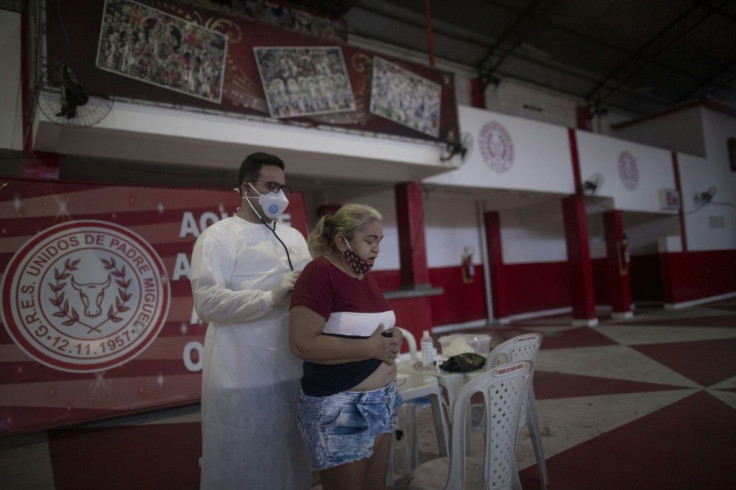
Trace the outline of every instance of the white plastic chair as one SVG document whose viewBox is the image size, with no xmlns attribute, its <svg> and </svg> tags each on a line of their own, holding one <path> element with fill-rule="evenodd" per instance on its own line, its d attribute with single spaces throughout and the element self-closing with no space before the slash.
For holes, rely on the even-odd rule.
<svg viewBox="0 0 736 490">
<path fill-rule="evenodd" d="M 436 377 L 424 375 L 400 375 L 398 379 L 398 389 L 401 394 L 403 401 L 401 408 L 403 416 L 403 431 L 405 438 L 405 461 L 409 472 L 414 468 L 418 458 L 418 450 L 416 442 L 416 407 L 428 398 L 434 414 L 434 422 L 440 454 L 445 455 L 449 453 L 449 432 L 447 424 L 443 393 Z M 409 349 L 410 362 L 415 363 L 417 359 L 416 341 L 412 333 L 403 328 L 395 327 L 400 329 Z M 395 438 L 392 438 L 387 481 L 390 486 L 393 482 Z"/>
<path fill-rule="evenodd" d="M 452 420 L 451 450 L 449 458 L 438 458 L 417 466 L 408 479 L 407 490 L 427 490 L 441 488 L 448 490 L 493 489 L 520 489 L 521 485 L 514 457 L 521 406 L 527 394 L 533 365 L 529 360 L 500 365 L 475 377 L 460 390 L 453 405 Z M 468 420 L 471 397 L 477 393 L 482 393 L 485 425 L 491 429 L 484 431 L 484 454 L 482 458 L 465 455 L 471 433 Z"/>
<path fill-rule="evenodd" d="M 537 354 L 540 348 L 543 338 L 542 333 L 529 333 L 514 337 L 497 346 L 487 355 L 486 370 L 492 370 L 496 366 L 502 363 L 525 361 L 535 362 Z M 539 473 L 542 490 L 546 489 L 548 482 L 548 478 L 536 406 L 536 401 L 532 382 L 530 382 L 527 396 L 523 404 L 519 421 L 520 427 L 528 425 Z M 483 431 L 483 422 L 475 423 L 475 417 L 473 417 L 473 425 L 475 430 Z M 468 373 L 468 377 L 475 377 L 478 373 Z"/>
</svg>

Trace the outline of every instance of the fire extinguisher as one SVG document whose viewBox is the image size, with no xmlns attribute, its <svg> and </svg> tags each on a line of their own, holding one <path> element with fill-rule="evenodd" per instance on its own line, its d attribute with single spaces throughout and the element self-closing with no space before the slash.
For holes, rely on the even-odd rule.
<svg viewBox="0 0 736 490">
<path fill-rule="evenodd" d="M 625 275 L 629 273 L 630 258 L 628 237 L 624 233 L 622 238 L 619 242 L 619 267 L 621 275 Z"/>
<path fill-rule="evenodd" d="M 461 264 L 463 283 L 470 283 L 474 282 L 474 276 L 475 272 L 473 262 L 473 258 L 474 250 L 466 246 L 462 255 L 462 266 Z"/>
</svg>

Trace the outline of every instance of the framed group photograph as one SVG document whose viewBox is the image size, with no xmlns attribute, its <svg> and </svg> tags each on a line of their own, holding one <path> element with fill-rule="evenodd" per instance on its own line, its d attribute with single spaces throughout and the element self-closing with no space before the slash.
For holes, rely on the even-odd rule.
<svg viewBox="0 0 736 490">
<path fill-rule="evenodd" d="M 254 47 L 254 53 L 271 117 L 276 118 L 283 118 L 356 111 L 356 104 L 340 47 Z"/>
<path fill-rule="evenodd" d="M 436 138 L 439 134 L 440 126 L 441 86 L 397 65 L 379 57 L 374 57 L 371 89 L 370 112 L 377 115 Z"/>
<path fill-rule="evenodd" d="M 226 35 L 131 0 L 106 0 L 103 15 L 96 60 L 96 66 L 101 69 L 144 82 L 219 104 L 221 100 L 228 43 Z"/>
</svg>

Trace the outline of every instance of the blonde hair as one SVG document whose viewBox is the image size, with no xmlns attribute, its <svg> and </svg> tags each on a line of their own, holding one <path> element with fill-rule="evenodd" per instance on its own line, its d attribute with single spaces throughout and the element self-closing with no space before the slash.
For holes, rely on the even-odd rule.
<svg viewBox="0 0 736 490">
<path fill-rule="evenodd" d="M 336 211 L 332 216 L 322 216 L 308 239 L 309 249 L 313 257 L 327 255 L 337 250 L 334 238 L 338 235 L 344 235 L 348 240 L 352 239 L 356 231 L 373 220 L 382 221 L 383 217 L 380 212 L 370 206 L 362 204 L 345 204 Z"/>
</svg>

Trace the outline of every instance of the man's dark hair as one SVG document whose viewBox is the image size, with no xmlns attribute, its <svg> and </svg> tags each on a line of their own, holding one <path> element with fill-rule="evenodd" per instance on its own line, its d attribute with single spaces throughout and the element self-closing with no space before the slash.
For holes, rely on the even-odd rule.
<svg viewBox="0 0 736 490">
<path fill-rule="evenodd" d="M 256 181 L 260 176 L 261 169 L 263 165 L 271 165 L 279 167 L 281 170 L 285 170 L 285 163 L 278 157 L 271 154 L 260 152 L 256 152 L 247 156 L 241 164 L 239 174 L 238 187 L 242 186 L 243 182 L 248 181 Z"/>
</svg>

